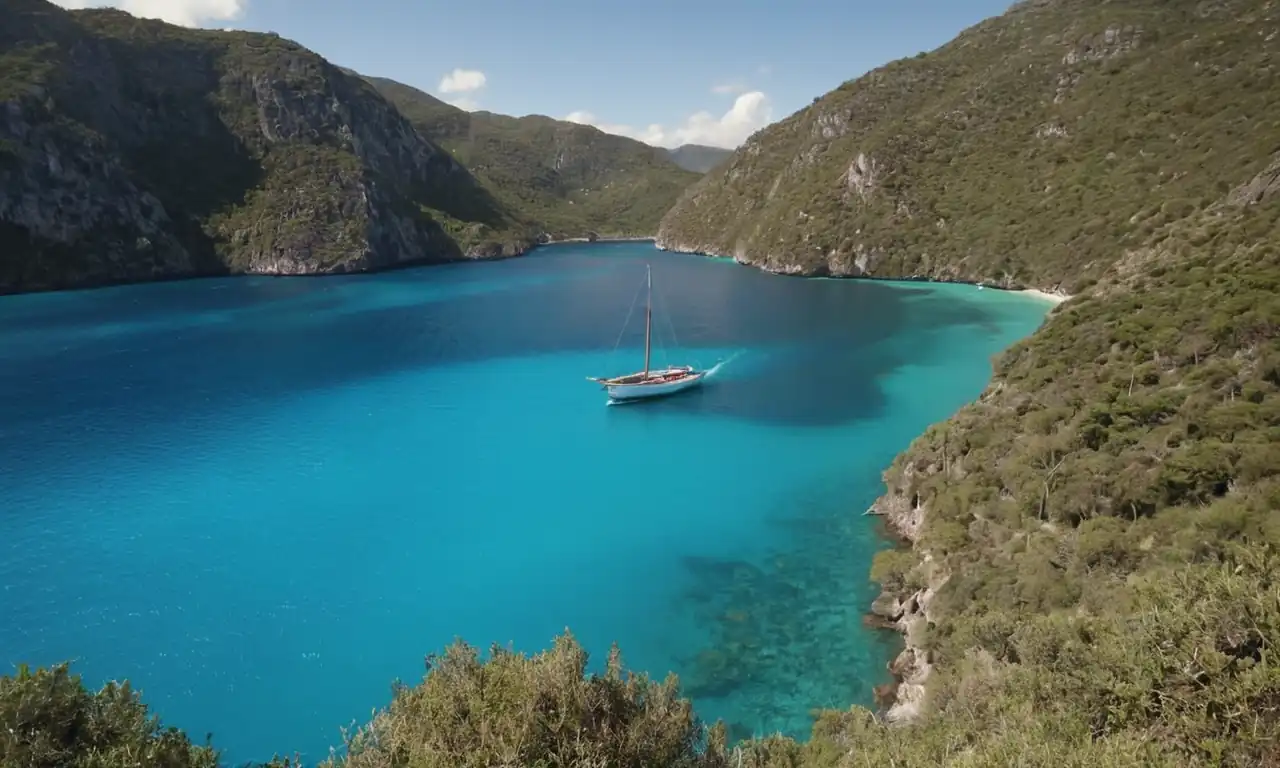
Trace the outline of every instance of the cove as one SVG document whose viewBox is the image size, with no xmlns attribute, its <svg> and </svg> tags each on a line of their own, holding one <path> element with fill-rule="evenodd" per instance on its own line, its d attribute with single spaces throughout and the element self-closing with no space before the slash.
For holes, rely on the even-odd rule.
<svg viewBox="0 0 1280 768">
<path fill-rule="evenodd" d="M 900 640 L 861 623 L 877 588 L 867 579 L 871 557 L 886 544 L 864 510 L 881 491 L 880 473 L 914 436 L 977 396 L 990 376 L 990 357 L 1039 327 L 1049 305 L 1026 296 L 966 286 L 783 278 L 722 261 L 665 253 L 644 242 L 555 246 L 512 260 L 340 277 L 215 279 L 0 298 L 0 664 L 73 662 L 88 684 L 128 677 L 165 722 L 214 739 L 229 764 L 298 751 L 311 763 L 341 743 L 340 727 L 362 722 L 389 699 L 391 681 L 420 679 L 424 657 L 457 638 L 536 652 L 568 626 L 599 662 L 616 640 L 629 667 L 659 677 L 674 670 L 704 719 L 725 719 L 736 737 L 778 731 L 804 737 L 812 708 L 867 704 Z M 630 372 L 642 361 L 642 308 L 623 326 L 648 262 L 656 280 L 655 363 L 726 364 L 704 387 L 664 401 L 613 407 L 586 377 Z"/>
</svg>

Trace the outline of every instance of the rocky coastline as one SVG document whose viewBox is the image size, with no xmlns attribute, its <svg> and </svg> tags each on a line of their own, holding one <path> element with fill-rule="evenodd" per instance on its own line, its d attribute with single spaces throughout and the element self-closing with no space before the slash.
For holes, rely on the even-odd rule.
<svg viewBox="0 0 1280 768">
<path fill-rule="evenodd" d="M 235 269 L 218 266 L 187 271 L 159 271 L 146 275 L 119 275 L 107 274 L 86 276 L 70 284 L 43 284 L 18 287 L 0 284 L 0 296 L 33 293 L 44 293 L 73 290 L 87 290 L 134 284 L 162 283 L 226 277 L 257 276 L 295 278 L 321 278 L 341 275 L 381 273 L 421 267 L 484 261 L 501 261 L 522 256 L 542 245 L 532 240 L 524 242 L 503 244 L 490 247 L 474 247 L 459 255 L 442 258 L 431 255 L 403 259 L 380 265 L 338 265 L 328 268 L 317 268 L 307 262 L 285 258 L 259 260 L 246 269 Z"/>
<path fill-rule="evenodd" d="M 933 670 L 932 660 L 923 643 L 924 635 L 932 621 L 929 610 L 931 603 L 950 575 L 918 542 L 927 511 L 925 505 L 910 493 L 911 479 L 916 470 L 912 466 L 900 467 L 897 461 L 882 474 L 886 489 L 864 514 L 880 518 L 888 538 L 897 546 L 911 551 L 918 559 L 911 580 L 915 588 L 895 589 L 885 586 L 869 608 L 867 625 L 899 633 L 904 640 L 903 649 L 887 664 L 894 682 L 876 689 L 878 715 L 888 724 L 903 725 L 916 721 L 924 707 L 927 681 Z M 661 234 L 653 240 L 659 250 L 716 258 L 731 258 L 737 263 L 781 276 L 962 284 L 1025 293 L 1057 305 L 1071 298 L 1057 286 L 1045 289 L 1008 282 L 1001 283 L 979 277 L 914 275 L 896 276 L 861 274 L 833 274 L 769 260 L 759 262 L 741 254 L 719 253 L 667 239 Z M 942 468 L 928 467 L 923 472 L 931 475 Z M 911 449 L 907 447 L 899 453 L 899 459 Z"/>
<path fill-rule="evenodd" d="M 917 589 L 900 591 L 884 587 L 870 607 L 871 625 L 899 632 L 904 640 L 903 650 L 887 665 L 895 681 L 888 689 L 880 692 L 883 705 L 881 713 L 885 721 L 892 724 L 906 724 L 914 721 L 921 713 L 925 698 L 927 681 L 933 669 L 928 650 L 922 646 L 923 635 L 931 622 L 929 607 L 938 591 L 945 583 L 949 574 L 935 566 L 931 554 L 916 547 L 926 511 L 922 504 L 916 504 L 907 496 L 906 485 L 902 480 L 893 480 L 885 471 L 886 492 L 873 503 L 866 513 L 880 518 L 898 546 L 908 547 L 920 559 L 916 568 L 924 585 Z"/>
<path fill-rule="evenodd" d="M 652 235 L 642 236 L 603 236 L 591 233 L 586 236 L 578 237 L 556 238 L 546 235 L 540 237 L 537 246 L 587 243 L 637 242 L 653 242 L 656 238 Z"/>
<path fill-rule="evenodd" d="M 786 277 L 817 278 L 968 285 L 1011 292 L 1025 293 L 1055 304 L 1059 304 L 1072 298 L 1060 285 L 1045 287 L 1032 286 L 1009 278 L 997 280 L 956 271 L 901 275 L 861 272 L 834 271 L 824 268 L 812 269 L 799 264 L 771 259 L 757 260 L 744 253 L 725 253 L 712 248 L 672 241 L 661 233 L 652 239 L 659 250 L 720 259 L 731 259 L 737 263 L 772 274 Z"/>
</svg>

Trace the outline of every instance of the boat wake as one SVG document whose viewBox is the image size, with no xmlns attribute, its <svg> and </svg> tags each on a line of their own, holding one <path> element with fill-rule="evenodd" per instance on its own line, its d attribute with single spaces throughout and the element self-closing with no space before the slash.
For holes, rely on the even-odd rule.
<svg viewBox="0 0 1280 768">
<path fill-rule="evenodd" d="M 725 366 L 743 354 L 741 350 L 739 350 L 726 359 L 718 362 L 709 369 L 706 373 L 706 379 L 711 379 Z"/>
</svg>

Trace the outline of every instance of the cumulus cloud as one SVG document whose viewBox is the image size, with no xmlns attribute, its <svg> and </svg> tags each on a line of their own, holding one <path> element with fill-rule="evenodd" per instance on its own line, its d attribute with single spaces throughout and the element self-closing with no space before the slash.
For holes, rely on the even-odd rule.
<svg viewBox="0 0 1280 768">
<path fill-rule="evenodd" d="M 464 93 L 476 91 L 484 87 L 487 81 L 486 75 L 482 71 L 478 70 L 455 68 L 441 79 L 439 86 L 440 92 L 445 94 L 456 93 Z"/>
<path fill-rule="evenodd" d="M 453 98 L 445 98 L 447 102 L 454 106 L 469 112 L 478 110 L 480 106 L 478 96 L 487 83 L 487 77 L 483 71 L 472 69 L 456 68 L 443 76 L 437 88 L 438 92 L 442 95 L 454 94 Z"/>
<path fill-rule="evenodd" d="M 248 0 L 53 0 L 59 5 L 72 9 L 109 6 L 118 8 L 139 17 L 158 19 L 174 24 L 192 27 L 215 21 L 225 21 L 240 18 L 244 12 Z"/>
<path fill-rule="evenodd" d="M 603 131 L 636 139 L 653 145 L 671 148 L 688 143 L 708 145 L 732 149 L 740 145 L 752 134 L 772 121 L 772 109 L 766 94 L 760 91 L 750 91 L 739 95 L 730 109 L 718 118 L 708 111 L 701 111 L 690 116 L 680 125 L 669 128 L 659 124 L 651 124 L 643 128 L 637 128 L 627 125 L 607 122 L 586 111 L 576 111 L 565 116 L 564 120 L 593 126 Z"/>
</svg>

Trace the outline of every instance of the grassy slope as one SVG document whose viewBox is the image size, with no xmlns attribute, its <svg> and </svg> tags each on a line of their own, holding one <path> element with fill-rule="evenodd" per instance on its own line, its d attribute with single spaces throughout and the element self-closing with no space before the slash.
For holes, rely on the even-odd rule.
<svg viewBox="0 0 1280 768">
<path fill-rule="evenodd" d="M 669 246 L 738 257 L 780 271 L 929 277 L 1080 290 L 1102 275 L 1125 249 L 1141 244 L 1154 229 L 1214 201 L 1258 161 L 1280 146 L 1280 92 L 1274 71 L 1276 8 L 1264 0 L 1052 0 L 1017 4 L 1010 12 L 977 25 L 936 51 L 892 63 L 829 92 L 809 107 L 757 133 L 731 158 L 693 187 L 664 219 L 660 238 Z"/>
<path fill-rule="evenodd" d="M 580 236 L 592 232 L 609 235 L 653 235 L 661 218 L 687 186 L 698 178 L 698 174 L 680 168 L 666 151 L 627 138 L 605 133 L 595 128 L 540 116 L 512 117 L 486 112 L 468 113 L 413 88 L 391 80 L 369 77 L 370 81 L 413 122 L 420 132 L 446 148 L 477 175 L 496 197 L 556 237 Z"/>
</svg>

